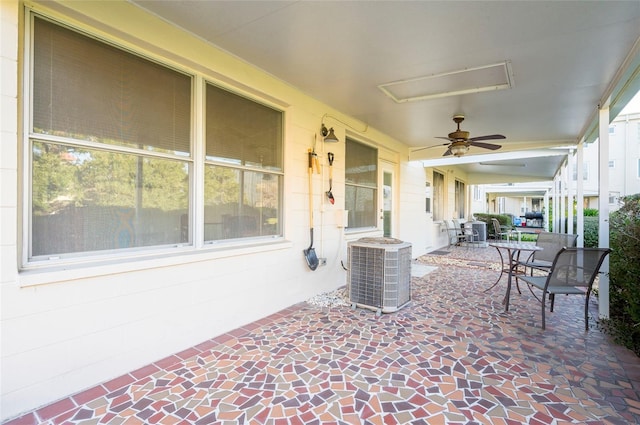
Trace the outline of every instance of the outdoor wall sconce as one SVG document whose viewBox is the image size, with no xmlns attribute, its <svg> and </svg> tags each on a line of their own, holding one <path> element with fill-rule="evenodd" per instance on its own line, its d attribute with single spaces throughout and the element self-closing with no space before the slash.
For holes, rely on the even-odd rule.
<svg viewBox="0 0 640 425">
<path fill-rule="evenodd" d="M 324 123 L 325 117 L 330 117 L 335 120 L 339 122 L 352 129 L 361 133 L 365 133 L 368 129 L 368 124 L 364 124 L 364 129 L 360 130 L 355 128 L 349 124 L 339 119 L 328 114 L 324 114 L 322 117 L 321 132 L 324 142 L 329 143 L 337 143 L 340 141 L 336 135 L 335 135 L 333 127 L 327 128 Z"/>
<path fill-rule="evenodd" d="M 328 131 L 326 127 L 323 122 L 321 129 L 321 133 L 324 138 L 324 142 L 329 143 L 336 143 L 340 141 L 334 133 L 334 129 L 332 128 L 331 127 Z"/>
</svg>

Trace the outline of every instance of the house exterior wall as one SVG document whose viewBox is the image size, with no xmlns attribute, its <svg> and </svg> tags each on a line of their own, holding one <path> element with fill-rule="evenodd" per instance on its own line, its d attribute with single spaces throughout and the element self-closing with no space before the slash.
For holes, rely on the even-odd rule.
<svg viewBox="0 0 640 425">
<path fill-rule="evenodd" d="M 428 167 L 423 169 L 430 186 L 429 194 L 431 199 L 431 207 L 433 212 L 435 192 L 433 188 L 433 172 L 436 171 L 444 176 L 444 191 L 442 201 L 444 205 L 444 216 L 442 219 L 434 218 L 433 213 L 427 214 L 427 230 L 428 236 L 427 241 L 431 244 L 427 247 L 427 251 L 431 251 L 440 248 L 449 246 L 448 232 L 446 230 L 446 225 L 443 220 L 450 220 L 458 217 L 455 205 L 455 182 L 459 181 L 465 184 L 465 206 L 464 217 L 460 219 L 463 222 L 471 220 L 471 209 L 474 204 L 472 200 L 471 187 L 466 173 L 462 172 L 456 167 L 445 168 L 435 167 Z M 421 201 L 424 209 L 424 197 Z"/>
<path fill-rule="evenodd" d="M 1 412 L 0 421 L 104 382 L 321 293 L 345 285 L 346 275 L 340 264 L 346 257 L 346 241 L 365 236 L 381 236 L 381 227 L 367 232 L 352 232 L 339 226 L 344 205 L 345 137 L 350 130 L 337 121 L 331 123 L 342 143 L 330 146 L 336 157 L 333 173 L 334 205 L 327 202 L 328 170 L 324 162 L 322 174 L 313 176 L 315 212 L 314 220 L 316 253 L 328 263 L 311 272 L 302 253 L 309 243 L 307 175 L 307 150 L 312 147 L 324 113 L 348 122 L 349 118 L 269 75 L 148 14 L 126 1 L 101 2 L 29 3 L 39 11 L 64 22 L 211 79 L 247 95 L 279 105 L 285 113 L 284 168 L 284 238 L 266 244 L 242 245 L 225 249 L 184 249 L 169 255 L 133 258 L 121 261 L 25 271 L 20 270 L 21 206 L 22 137 L 19 130 L 23 120 L 20 80 L 22 75 L 23 2 L 3 0 L 0 4 L 0 40 L 2 120 L 0 124 L 0 264 Z M 422 165 L 407 162 L 407 147 L 372 128 L 349 136 L 378 147 L 380 159 L 394 165 L 396 180 L 394 236 L 411 243 L 415 258 L 434 245 L 430 238 L 431 224 L 424 209 L 425 175 Z M 325 159 L 327 148 L 318 144 L 319 157 Z"/>
</svg>

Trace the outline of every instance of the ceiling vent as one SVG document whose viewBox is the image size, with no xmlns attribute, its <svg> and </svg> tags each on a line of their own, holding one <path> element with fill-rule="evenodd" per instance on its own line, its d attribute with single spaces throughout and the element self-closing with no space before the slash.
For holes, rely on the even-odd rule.
<svg viewBox="0 0 640 425">
<path fill-rule="evenodd" d="M 510 60 L 499 63 L 426 76 L 419 77 L 382 84 L 377 87 L 397 103 L 401 103 L 439 98 L 481 92 L 508 89 L 513 88 L 513 78 Z"/>
</svg>

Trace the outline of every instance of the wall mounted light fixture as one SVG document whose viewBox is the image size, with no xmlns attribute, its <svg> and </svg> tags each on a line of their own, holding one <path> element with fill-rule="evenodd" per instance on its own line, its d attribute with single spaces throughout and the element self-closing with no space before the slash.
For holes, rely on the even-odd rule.
<svg viewBox="0 0 640 425">
<path fill-rule="evenodd" d="M 326 127 L 323 122 L 321 129 L 321 133 L 324 138 L 324 142 L 331 143 L 336 143 L 340 141 L 334 133 L 334 129 L 330 128 L 328 131 Z"/>
<path fill-rule="evenodd" d="M 363 133 L 368 130 L 368 124 L 364 124 L 364 129 L 362 130 L 357 129 L 345 122 L 339 119 L 328 114 L 324 114 L 322 118 L 321 130 L 321 134 L 323 137 L 324 142 L 331 143 L 336 143 L 340 141 L 335 134 L 332 127 L 328 129 L 327 128 L 324 123 L 325 117 L 330 117 L 335 120 L 339 122 L 356 131 Z"/>
</svg>

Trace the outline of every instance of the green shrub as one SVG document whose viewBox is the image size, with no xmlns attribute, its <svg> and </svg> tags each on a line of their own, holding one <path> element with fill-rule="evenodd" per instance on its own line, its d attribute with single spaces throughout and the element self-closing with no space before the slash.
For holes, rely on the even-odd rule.
<svg viewBox="0 0 640 425">
<path fill-rule="evenodd" d="M 610 257 L 610 318 L 606 320 L 600 320 L 600 324 L 605 331 L 612 335 L 617 342 L 634 351 L 640 357 L 640 193 L 623 198 L 624 204 L 619 210 L 610 214 L 610 246 L 612 250 Z"/>
<path fill-rule="evenodd" d="M 493 225 L 491 219 L 496 218 L 499 222 L 501 226 L 505 226 L 512 227 L 512 215 L 500 214 L 473 213 L 476 220 L 484 222 L 487 224 L 487 229 L 488 237 L 495 237 Z"/>
<path fill-rule="evenodd" d="M 512 216 L 507 214 L 494 214 L 478 213 L 474 213 L 475 220 L 486 222 L 489 226 L 491 223 L 491 218 L 495 218 L 499 221 L 500 225 L 507 226 L 512 226 Z"/>
<path fill-rule="evenodd" d="M 598 247 L 599 239 L 599 218 L 596 216 L 584 216 L 584 232 L 583 239 L 584 247 Z"/>
<path fill-rule="evenodd" d="M 588 217 L 597 217 L 598 215 L 598 209 L 590 208 L 585 208 L 583 211 L 583 216 Z"/>
</svg>

